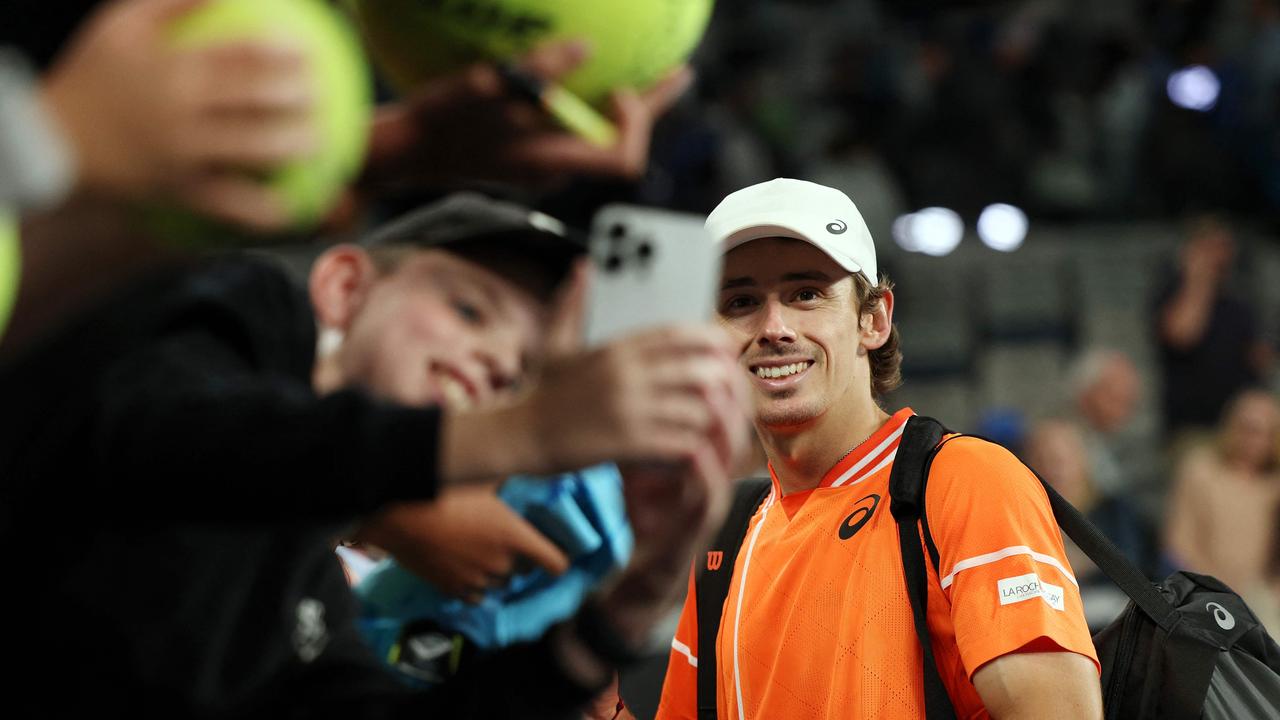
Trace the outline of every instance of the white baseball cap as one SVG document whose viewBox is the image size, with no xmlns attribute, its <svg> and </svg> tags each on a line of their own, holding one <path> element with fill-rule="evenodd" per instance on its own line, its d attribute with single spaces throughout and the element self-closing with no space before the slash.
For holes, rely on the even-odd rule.
<svg viewBox="0 0 1280 720">
<path fill-rule="evenodd" d="M 842 191 L 810 182 L 786 178 L 779 178 L 741 189 L 727 196 L 707 217 L 706 228 L 725 253 L 738 246 L 756 239 L 778 237 L 799 239 L 814 245 L 850 273 L 861 272 L 873 287 L 878 284 L 875 248 L 871 235 L 855 204 Z"/>
</svg>

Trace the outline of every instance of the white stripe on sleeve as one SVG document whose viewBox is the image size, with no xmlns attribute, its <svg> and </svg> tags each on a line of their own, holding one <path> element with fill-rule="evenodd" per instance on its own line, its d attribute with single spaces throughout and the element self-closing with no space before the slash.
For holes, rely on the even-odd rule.
<svg viewBox="0 0 1280 720">
<path fill-rule="evenodd" d="M 959 572 L 995 562 L 1010 557 L 1024 555 L 1032 557 L 1035 561 L 1049 565 L 1057 569 L 1065 578 L 1078 587 L 1078 582 L 1062 563 L 1055 557 L 1034 551 L 1026 546 L 1011 546 L 999 550 L 958 561 L 949 574 L 942 578 L 940 585 L 944 590 L 950 586 Z"/>
<path fill-rule="evenodd" d="M 676 651 L 685 656 L 691 666 L 695 668 L 698 667 L 698 661 L 697 657 L 693 655 L 689 646 L 681 642 L 677 639 L 673 638 L 672 643 L 672 648 Z"/>
</svg>

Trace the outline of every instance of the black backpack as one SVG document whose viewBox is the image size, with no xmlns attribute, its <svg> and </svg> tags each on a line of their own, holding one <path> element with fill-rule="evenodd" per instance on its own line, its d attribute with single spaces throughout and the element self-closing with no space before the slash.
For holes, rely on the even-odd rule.
<svg viewBox="0 0 1280 720">
<path fill-rule="evenodd" d="M 1280 649 L 1240 597 L 1215 578 L 1179 571 L 1157 586 L 1149 581 L 1084 516 L 1041 479 L 1059 527 L 1132 600 L 1120 617 L 1093 637 L 1102 667 L 1102 693 L 1107 720 L 1255 720 L 1280 718 Z M 904 429 L 890 477 L 891 513 L 897 522 L 904 574 L 921 648 L 927 720 L 949 720 L 956 715 L 937 669 L 926 624 L 927 575 L 921 539 L 936 570 L 939 557 L 922 510 L 929 468 L 948 431 L 938 422 L 928 417 L 912 416 Z M 716 718 L 716 677 L 715 640 L 736 554 L 751 518 L 768 493 L 770 481 L 753 479 L 740 484 L 729 516 L 708 556 L 708 568 L 696 579 L 699 658 L 697 688 L 699 720 Z"/>
</svg>

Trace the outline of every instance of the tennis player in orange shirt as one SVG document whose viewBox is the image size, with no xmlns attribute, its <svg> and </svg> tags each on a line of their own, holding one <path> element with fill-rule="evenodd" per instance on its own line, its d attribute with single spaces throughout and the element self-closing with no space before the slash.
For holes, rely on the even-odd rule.
<svg viewBox="0 0 1280 720">
<path fill-rule="evenodd" d="M 692 720 L 709 699 L 696 697 L 698 656 L 716 658 L 716 713 L 722 719 L 924 718 L 924 684 L 920 646 L 914 631 L 895 523 L 889 511 L 888 477 L 910 408 L 887 413 L 879 400 L 901 380 L 892 283 L 878 275 L 874 243 L 854 203 L 837 190 L 797 180 L 779 179 L 737 191 L 724 200 L 708 218 L 707 227 L 726 255 L 718 316 L 738 345 L 741 369 L 752 377 L 755 427 L 768 456 L 773 488 L 752 517 L 733 566 L 704 571 L 732 573 L 715 647 L 699 647 L 693 579 L 672 649 L 658 718 Z M 1002 447 L 962 436 L 945 442 L 932 465 L 924 513 L 939 555 L 937 570 L 928 561 L 928 626 L 939 672 L 959 718 L 1101 718 L 1098 660 L 1085 623 L 1079 592 L 1046 496 L 1033 474 Z"/>
</svg>

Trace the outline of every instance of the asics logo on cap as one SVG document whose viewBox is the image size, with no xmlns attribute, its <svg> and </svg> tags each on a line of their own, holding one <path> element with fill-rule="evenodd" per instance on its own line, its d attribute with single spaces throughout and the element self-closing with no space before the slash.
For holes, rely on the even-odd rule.
<svg viewBox="0 0 1280 720">
<path fill-rule="evenodd" d="M 847 230 L 848 226 L 844 221 L 836 220 L 826 226 L 827 231 L 833 234 L 842 234 Z"/>
</svg>

